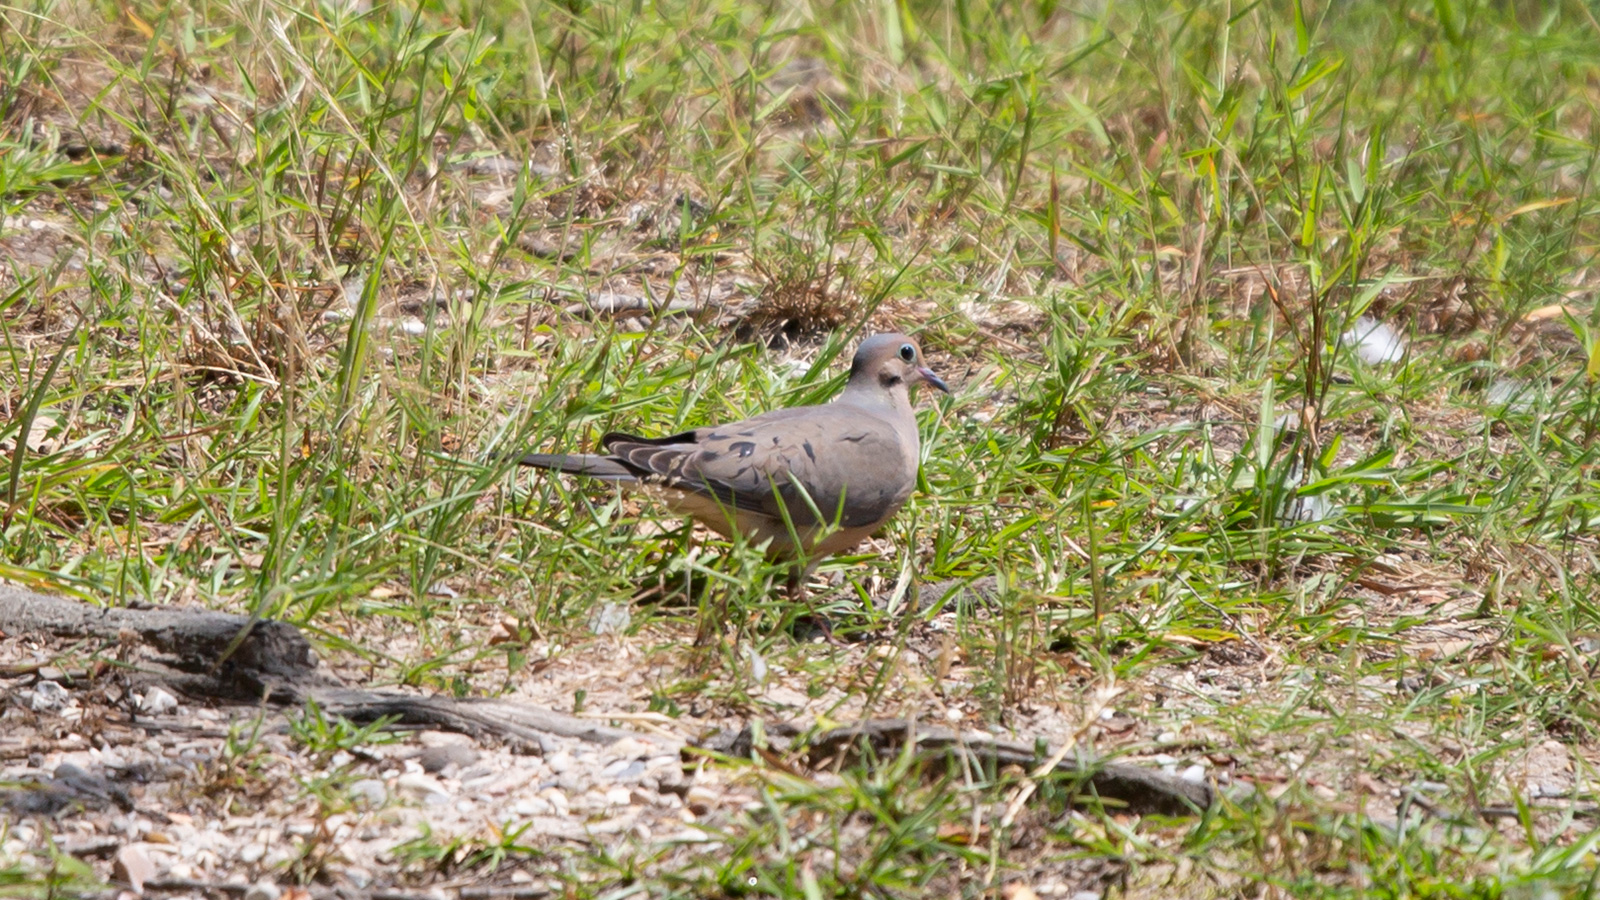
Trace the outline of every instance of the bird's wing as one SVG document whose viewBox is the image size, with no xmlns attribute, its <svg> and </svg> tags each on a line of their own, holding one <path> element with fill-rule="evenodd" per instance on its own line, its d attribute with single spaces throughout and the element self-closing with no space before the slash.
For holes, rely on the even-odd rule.
<svg viewBox="0 0 1600 900">
<path fill-rule="evenodd" d="M 833 404 L 777 410 L 748 420 L 657 439 L 642 439 L 623 434 L 607 434 L 601 444 L 641 481 L 705 496 L 730 509 L 781 519 L 785 513 L 798 528 L 828 523 L 850 528 L 876 525 L 893 515 L 915 487 L 916 452 L 890 422 L 863 410 Z"/>
</svg>

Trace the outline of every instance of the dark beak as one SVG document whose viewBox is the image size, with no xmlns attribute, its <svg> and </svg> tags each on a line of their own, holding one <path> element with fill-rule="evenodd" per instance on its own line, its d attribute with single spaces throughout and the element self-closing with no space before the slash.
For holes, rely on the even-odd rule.
<svg viewBox="0 0 1600 900">
<path fill-rule="evenodd" d="M 918 367 L 916 371 L 923 381 L 935 388 L 947 394 L 951 393 L 950 389 L 946 382 L 926 367 Z"/>
</svg>

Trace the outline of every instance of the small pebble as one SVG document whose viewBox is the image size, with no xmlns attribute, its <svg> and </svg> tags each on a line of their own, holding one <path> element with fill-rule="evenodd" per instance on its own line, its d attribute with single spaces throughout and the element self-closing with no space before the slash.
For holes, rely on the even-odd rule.
<svg viewBox="0 0 1600 900">
<path fill-rule="evenodd" d="M 282 892 L 272 879 L 263 878 L 250 886 L 244 894 L 244 900 L 278 900 Z"/>
<path fill-rule="evenodd" d="M 177 709 L 178 705 L 177 698 L 169 692 L 159 686 L 154 686 L 149 689 L 139 703 L 141 711 L 148 715 L 161 715 L 169 713 Z"/>
<path fill-rule="evenodd" d="M 429 748 L 423 751 L 418 758 L 424 772 L 432 774 L 437 773 L 453 765 L 459 767 L 470 765 L 478 759 L 479 754 L 473 747 L 462 743 L 452 743 Z"/>
<path fill-rule="evenodd" d="M 41 681 L 33 689 L 29 707 L 36 712 L 55 711 L 63 708 L 69 704 L 71 699 L 69 692 L 58 683 L 51 681 Z"/>
<path fill-rule="evenodd" d="M 564 792 L 557 788 L 551 787 L 541 791 L 538 796 L 551 804 L 557 815 L 564 816 L 568 815 L 570 811 L 570 803 Z"/>
<path fill-rule="evenodd" d="M 363 867 L 354 865 L 344 865 L 336 868 L 334 874 L 341 876 L 358 890 L 362 890 L 369 886 L 374 880 L 373 872 Z"/>
<path fill-rule="evenodd" d="M 517 816 L 526 817 L 552 815 L 555 811 L 554 805 L 542 797 L 531 797 L 517 801 L 513 806 L 513 811 Z"/>
<path fill-rule="evenodd" d="M 251 843 L 246 845 L 238 852 L 238 859 L 247 865 L 253 865 L 261 860 L 265 855 L 267 850 L 266 846 L 260 843 Z"/>
<path fill-rule="evenodd" d="M 645 764 L 640 760 L 616 760 L 605 767 L 601 774 L 603 778 L 615 781 L 635 781 L 644 776 Z"/>
<path fill-rule="evenodd" d="M 606 756 L 611 759 L 640 759 L 650 756 L 656 748 L 635 738 L 624 737 L 606 747 Z"/>
<path fill-rule="evenodd" d="M 351 784 L 348 790 L 351 800 L 363 802 L 370 808 L 380 808 L 387 802 L 388 796 L 385 784 L 381 780 L 368 778 L 359 780 Z"/>
<path fill-rule="evenodd" d="M 449 797 L 448 792 L 440 782 L 430 776 L 418 773 L 406 773 L 398 778 L 396 784 L 396 791 L 402 795 L 414 799 L 432 802 L 439 802 L 431 798 L 437 797 L 448 803 Z"/>
<path fill-rule="evenodd" d="M 719 798 L 717 793 L 701 785 L 690 786 L 686 793 L 685 800 L 689 809 L 698 815 L 704 815 L 715 807 Z"/>
<path fill-rule="evenodd" d="M 154 879 L 157 873 L 155 866 L 147 853 L 136 844 L 127 844 L 118 849 L 113 865 L 113 875 L 114 879 L 128 885 L 134 893 L 142 894 L 146 882 Z"/>
</svg>

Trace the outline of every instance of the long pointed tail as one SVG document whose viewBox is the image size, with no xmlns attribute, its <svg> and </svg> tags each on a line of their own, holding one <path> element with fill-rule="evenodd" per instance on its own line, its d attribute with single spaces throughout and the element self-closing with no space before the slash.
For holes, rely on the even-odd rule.
<svg viewBox="0 0 1600 900">
<path fill-rule="evenodd" d="M 610 457 L 594 454 L 554 454 L 530 453 L 517 458 L 520 465 L 609 480 L 635 480 L 635 474 L 618 461 Z"/>
</svg>

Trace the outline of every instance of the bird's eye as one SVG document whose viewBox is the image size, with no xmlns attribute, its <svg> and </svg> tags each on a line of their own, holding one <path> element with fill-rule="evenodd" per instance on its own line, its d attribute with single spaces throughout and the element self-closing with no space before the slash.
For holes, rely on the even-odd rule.
<svg viewBox="0 0 1600 900">
<path fill-rule="evenodd" d="M 912 345 L 908 343 L 902 345 L 899 351 L 900 358 L 906 362 L 913 362 L 916 357 L 916 348 Z"/>
</svg>

